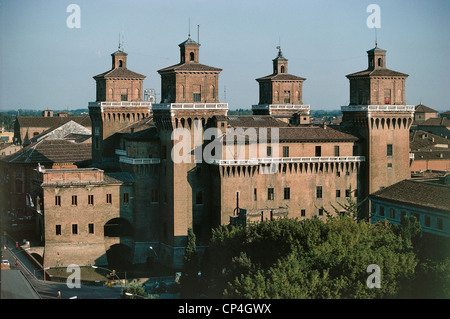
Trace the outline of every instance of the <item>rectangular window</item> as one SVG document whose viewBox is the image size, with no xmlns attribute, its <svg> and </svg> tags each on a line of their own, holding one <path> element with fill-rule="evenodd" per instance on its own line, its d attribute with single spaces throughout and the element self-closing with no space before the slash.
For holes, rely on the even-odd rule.
<svg viewBox="0 0 450 319">
<path fill-rule="evenodd" d="M 385 216 L 384 206 L 383 208 L 383 206 L 380 206 L 380 216 Z"/>
<path fill-rule="evenodd" d="M 88 230 L 89 234 L 94 234 L 94 224 L 90 223 L 89 225 L 88 223 Z"/>
<path fill-rule="evenodd" d="M 316 198 L 322 198 L 322 186 L 317 186 L 316 189 Z"/>
<path fill-rule="evenodd" d="M 124 193 L 123 196 L 123 202 L 124 204 L 128 204 L 129 202 L 129 193 Z"/>
<path fill-rule="evenodd" d="M 350 196 L 351 198 L 351 190 L 350 189 L 346 189 L 345 192 L 345 197 L 349 198 Z"/>
<path fill-rule="evenodd" d="M 55 196 L 55 205 L 57 206 L 61 206 L 61 196 Z"/>
<path fill-rule="evenodd" d="M 393 145 L 391 144 L 387 144 L 387 156 L 393 156 Z"/>
<path fill-rule="evenodd" d="M 56 230 L 55 228 L 56 232 L 56 235 L 61 235 L 61 225 L 56 225 Z"/>
<path fill-rule="evenodd" d="M 384 98 L 385 104 L 391 104 L 391 90 L 389 89 L 385 89 L 384 92 Z"/>
<path fill-rule="evenodd" d="M 151 202 L 153 203 L 157 203 L 159 200 L 158 196 L 159 198 L 158 190 L 154 189 L 153 188 L 152 193 Z"/>
<path fill-rule="evenodd" d="M 340 157 L 340 147 L 338 146 L 334 146 L 334 156 L 338 157 L 339 155 Z"/>
<path fill-rule="evenodd" d="M 392 167 L 392 163 L 387 163 L 387 167 L 388 169 L 392 169 L 393 165 Z"/>
<path fill-rule="evenodd" d="M 128 101 L 128 95 L 126 94 L 121 94 L 121 101 Z"/>
<path fill-rule="evenodd" d="M 341 191 L 340 190 L 336 190 L 336 197 L 339 198 L 341 197 Z"/>
<path fill-rule="evenodd" d="M 77 233 L 78 235 L 78 225 L 76 224 L 72 224 L 72 234 L 76 235 Z"/>
<path fill-rule="evenodd" d="M 324 209 L 322 208 L 320 208 L 319 211 L 319 216 L 323 216 Z"/>
<path fill-rule="evenodd" d="M 94 195 L 88 195 L 88 205 L 94 205 Z"/>
<path fill-rule="evenodd" d="M 321 155 L 321 146 L 316 146 L 315 149 L 315 155 L 316 157 L 320 157 Z"/>
<path fill-rule="evenodd" d="M 254 188 L 254 201 L 257 201 L 257 190 L 258 189 Z"/>
<path fill-rule="evenodd" d="M 199 93 L 193 93 L 193 100 L 194 104 L 196 102 L 201 102 L 201 94 Z"/>
<path fill-rule="evenodd" d="M 112 194 L 106 194 L 106 203 L 108 204 L 112 204 Z"/>
<path fill-rule="evenodd" d="M 437 227 L 438 229 L 443 230 L 443 220 L 439 218 L 437 220 Z"/>
<path fill-rule="evenodd" d="M 430 218 L 429 216 L 425 216 L 425 225 L 426 227 L 430 227 L 431 223 Z"/>
<path fill-rule="evenodd" d="M 395 209 L 391 208 L 390 209 L 390 218 L 395 219 Z"/>
<path fill-rule="evenodd" d="M 77 206 L 77 195 L 72 195 L 72 206 Z"/>
<path fill-rule="evenodd" d="M 305 209 L 301 209 L 301 217 L 305 217 L 306 215 L 306 210 Z"/>
<path fill-rule="evenodd" d="M 289 157 L 289 147 L 287 146 L 283 146 L 283 157 Z"/>
<path fill-rule="evenodd" d="M 201 205 L 199 204 L 203 204 L 203 191 L 197 191 L 196 194 L 196 204 Z"/>
<path fill-rule="evenodd" d="M 285 200 L 289 200 L 290 198 L 290 189 L 291 188 L 288 187 L 284 188 L 284 198 Z"/>
<path fill-rule="evenodd" d="M 267 146 L 267 157 L 271 157 L 272 155 L 272 147 L 271 146 Z"/>
<path fill-rule="evenodd" d="M 272 188 L 268 188 L 268 200 L 274 200 L 274 189 Z"/>
<path fill-rule="evenodd" d="M 286 91 L 285 89 L 284 94 L 284 103 L 287 104 L 291 103 L 290 91 Z"/>
</svg>

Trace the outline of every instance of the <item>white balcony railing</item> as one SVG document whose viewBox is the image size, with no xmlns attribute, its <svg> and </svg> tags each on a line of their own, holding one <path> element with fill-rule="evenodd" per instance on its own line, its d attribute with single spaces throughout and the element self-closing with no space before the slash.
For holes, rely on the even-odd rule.
<svg viewBox="0 0 450 319">
<path fill-rule="evenodd" d="M 385 105 L 355 105 L 341 106 L 341 111 L 384 111 L 393 112 L 397 111 L 410 112 L 414 112 L 415 110 L 415 106 L 413 105 L 393 105 L 387 104 Z"/>
<path fill-rule="evenodd" d="M 151 107 L 152 103 L 148 101 L 138 101 L 134 102 L 130 101 L 102 101 L 100 102 L 89 102 L 88 105 L 90 107 L 105 107 L 109 106 L 126 107 Z"/>
<path fill-rule="evenodd" d="M 244 160 L 215 160 L 210 164 L 217 165 L 251 165 L 279 163 L 324 163 L 347 162 L 365 162 L 365 156 L 349 156 L 345 157 L 297 157 L 275 158 L 264 158 Z"/>
<path fill-rule="evenodd" d="M 157 110 L 164 110 L 171 109 L 169 110 L 184 109 L 196 109 L 194 110 L 201 109 L 223 109 L 228 110 L 228 103 L 162 103 L 160 104 L 154 104 L 152 105 L 152 109 Z"/>
<path fill-rule="evenodd" d="M 310 109 L 310 105 L 296 104 L 259 104 L 257 105 L 252 105 L 252 109 L 259 110 L 269 109 L 274 110 L 304 110 L 309 111 Z"/>
<path fill-rule="evenodd" d="M 158 164 L 160 163 L 160 159 L 158 158 L 132 158 L 124 156 L 120 156 L 119 158 L 119 162 L 129 164 L 135 165 L 144 164 Z"/>
<path fill-rule="evenodd" d="M 115 153 L 116 155 L 125 156 L 127 155 L 127 151 L 126 150 L 116 149 L 115 148 Z"/>
</svg>

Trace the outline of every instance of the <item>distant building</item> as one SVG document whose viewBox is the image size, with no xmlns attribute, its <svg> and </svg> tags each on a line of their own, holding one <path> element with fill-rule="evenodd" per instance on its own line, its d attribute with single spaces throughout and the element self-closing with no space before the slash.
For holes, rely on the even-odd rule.
<svg viewBox="0 0 450 319">
<path fill-rule="evenodd" d="M 89 116 L 67 116 L 67 113 L 64 113 L 64 116 L 53 116 L 53 112 L 48 110 L 43 112 L 44 116 L 40 117 L 31 116 L 25 117 L 18 116 L 14 124 L 14 143 L 20 145 L 26 145 L 30 144 L 30 140 L 43 132 L 48 130 L 52 128 L 68 122 L 73 121 L 91 130 L 91 121 Z"/>
<path fill-rule="evenodd" d="M 417 129 L 429 132 L 436 135 L 449 139 L 450 137 L 450 118 L 446 117 L 442 117 L 440 118 L 430 118 L 427 120 L 417 125 Z"/>
<path fill-rule="evenodd" d="M 32 143 L 24 147 L 19 151 L 0 159 L 0 171 L 4 184 L 0 191 L 0 211 L 4 213 L 9 212 L 10 215 L 16 217 L 31 216 L 35 213 L 28 210 L 26 203 L 27 196 L 35 199 L 37 195 L 36 172 L 38 165 L 48 168 L 73 168 L 87 166 L 90 162 L 92 157 L 91 152 L 91 131 L 82 125 L 75 123 L 69 116 L 69 121 L 54 128 L 54 130 L 48 130 L 37 135 L 32 139 Z"/>
<path fill-rule="evenodd" d="M 450 111 L 448 111 L 440 113 L 440 117 L 442 118 L 446 118 L 449 119 L 450 117 Z"/>
<path fill-rule="evenodd" d="M 416 105 L 415 109 L 414 118 L 414 124 L 419 124 L 431 118 L 438 118 L 438 111 L 435 110 L 429 107 L 422 104 L 418 104 L 420 105 Z"/>
<path fill-rule="evenodd" d="M 403 216 L 415 216 L 420 223 L 422 228 L 422 236 L 430 243 L 429 248 L 439 250 L 448 254 L 450 246 L 450 175 L 448 174 L 444 177 L 432 178 L 417 180 L 407 179 L 385 188 L 374 193 L 369 196 L 371 203 L 371 221 L 374 222 L 386 220 L 394 224 L 400 225 Z"/>
<path fill-rule="evenodd" d="M 431 170 L 450 171 L 450 140 L 434 134 L 420 130 L 411 130 L 410 135 L 411 161 L 411 172 L 415 172 L 427 170 Z"/>
</svg>

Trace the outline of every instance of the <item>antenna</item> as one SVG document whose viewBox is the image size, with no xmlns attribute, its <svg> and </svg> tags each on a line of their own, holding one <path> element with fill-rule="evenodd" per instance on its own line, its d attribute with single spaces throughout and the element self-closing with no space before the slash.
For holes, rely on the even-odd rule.
<svg viewBox="0 0 450 319">
<path fill-rule="evenodd" d="M 200 44 L 199 37 L 199 33 L 200 25 L 197 25 L 197 33 L 198 39 L 197 40 L 198 44 Z"/>
<path fill-rule="evenodd" d="M 375 45 L 377 48 L 377 28 L 373 28 L 375 29 Z"/>
</svg>

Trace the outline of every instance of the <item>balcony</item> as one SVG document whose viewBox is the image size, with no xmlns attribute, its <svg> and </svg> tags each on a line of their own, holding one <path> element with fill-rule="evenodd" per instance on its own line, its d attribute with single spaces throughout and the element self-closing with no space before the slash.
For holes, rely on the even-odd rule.
<svg viewBox="0 0 450 319">
<path fill-rule="evenodd" d="M 126 150 L 116 149 L 115 150 L 115 154 L 121 156 L 125 156 L 127 155 L 127 151 Z"/>
<path fill-rule="evenodd" d="M 152 107 L 153 110 L 181 110 L 185 109 L 188 110 L 192 110 L 221 109 L 228 110 L 228 103 L 163 103 L 161 104 L 153 104 Z"/>
<path fill-rule="evenodd" d="M 149 109 L 152 105 L 152 103 L 147 101 L 138 101 L 134 102 L 128 101 L 103 101 L 99 102 L 89 102 L 88 105 L 90 107 L 149 107 Z"/>
<path fill-rule="evenodd" d="M 393 105 L 387 104 L 385 105 L 355 105 L 341 106 L 341 111 L 363 111 L 368 112 L 375 111 L 400 112 L 414 112 L 415 110 L 415 106 L 411 105 Z"/>
<path fill-rule="evenodd" d="M 154 164 L 158 164 L 160 163 L 160 159 L 158 158 L 132 158 L 124 156 L 120 156 L 119 158 L 119 162 L 133 165 L 139 165 Z"/>
<path fill-rule="evenodd" d="M 292 110 L 299 111 L 301 110 L 310 112 L 310 105 L 294 104 L 259 104 L 257 105 L 252 105 L 252 109 L 257 110 L 263 110 L 267 109 L 274 110 Z"/>
<path fill-rule="evenodd" d="M 349 156 L 345 157 L 296 157 L 274 158 L 264 158 L 244 160 L 214 160 L 211 164 L 220 166 L 225 165 L 250 165 L 269 164 L 276 163 L 274 164 L 283 163 L 324 163 L 347 162 L 365 162 L 365 156 Z"/>
</svg>

